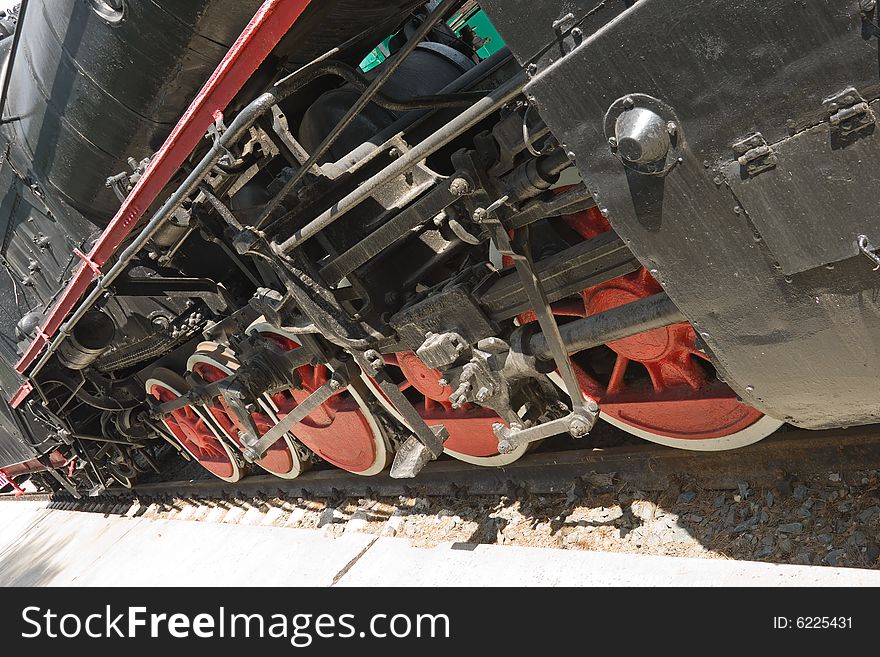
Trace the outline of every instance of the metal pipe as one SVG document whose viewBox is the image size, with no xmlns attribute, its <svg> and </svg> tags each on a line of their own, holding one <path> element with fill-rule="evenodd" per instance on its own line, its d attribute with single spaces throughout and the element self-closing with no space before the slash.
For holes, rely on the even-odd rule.
<svg viewBox="0 0 880 657">
<path fill-rule="evenodd" d="M 437 95 L 455 94 L 468 88 L 491 75 L 512 60 L 513 56 L 509 49 L 505 46 L 482 61 L 439 91 Z M 415 110 L 407 113 L 392 125 L 385 129 L 372 139 L 373 144 L 382 144 L 392 137 L 409 129 L 415 124 L 436 110 Z"/>
<path fill-rule="evenodd" d="M 2 91 L 0 91 L 0 125 L 9 121 L 2 117 L 5 112 L 6 102 L 8 94 L 8 89 L 11 79 L 12 70 L 21 37 L 24 20 L 28 4 L 28 0 L 23 0 L 21 4 L 16 22 L 16 26 L 6 66 L 4 72 L 2 87 Z"/>
<path fill-rule="evenodd" d="M 568 352 L 572 354 L 648 331 L 674 324 L 689 321 L 665 293 L 661 293 L 559 326 L 560 334 Z M 532 354 L 543 360 L 553 360 L 545 335 L 538 333 L 531 337 L 529 344 Z"/>
<path fill-rule="evenodd" d="M 285 255 L 337 220 L 371 196 L 376 189 L 408 171 L 418 163 L 449 143 L 460 134 L 468 130 L 518 96 L 528 81 L 528 77 L 524 72 L 520 72 L 440 129 L 405 153 L 390 165 L 360 185 L 355 190 L 328 209 L 281 244 L 272 242 L 272 250 L 279 255 Z"/>
<path fill-rule="evenodd" d="M 384 65 L 380 73 L 317 148 L 302 165 L 295 174 L 269 202 L 257 221 L 257 226 L 262 226 L 295 186 L 304 178 L 306 174 L 329 150 L 343 132 L 373 99 L 388 79 L 398 70 L 400 66 L 435 26 L 449 11 L 453 6 L 459 4 L 461 0 L 442 0 L 441 4 L 429 15 L 419 28 L 397 53 Z"/>
</svg>

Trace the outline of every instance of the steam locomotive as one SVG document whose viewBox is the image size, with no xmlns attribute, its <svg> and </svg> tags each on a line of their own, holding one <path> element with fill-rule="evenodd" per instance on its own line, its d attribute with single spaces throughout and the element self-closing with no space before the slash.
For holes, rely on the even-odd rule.
<svg viewBox="0 0 880 657">
<path fill-rule="evenodd" d="M 683 449 L 716 450 L 748 446 L 787 424 L 810 429 L 877 423 L 880 380 L 872 366 L 880 347 L 878 179 L 878 20 L 875 0 L 530 0 L 29 0 L 1 19 L 0 304 L 0 473 L 13 484 L 28 477 L 46 489 L 95 494 L 167 467 L 169 450 L 231 483 L 254 470 L 292 479 L 319 462 L 361 475 L 413 476 L 443 454 L 478 465 L 504 467 L 553 435 L 585 437 L 600 419 L 647 440 Z"/>
</svg>

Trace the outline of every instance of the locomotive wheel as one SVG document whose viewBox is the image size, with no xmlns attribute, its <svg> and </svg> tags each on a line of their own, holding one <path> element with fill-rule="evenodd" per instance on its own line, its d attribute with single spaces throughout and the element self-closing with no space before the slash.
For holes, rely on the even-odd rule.
<svg viewBox="0 0 880 657">
<path fill-rule="evenodd" d="M 111 450 L 112 454 L 105 465 L 106 469 L 116 482 L 128 489 L 133 488 L 137 477 L 137 471 L 130 459 L 126 455 L 119 446 L 114 445 Z"/>
<path fill-rule="evenodd" d="M 442 373 L 425 365 L 413 352 L 402 352 L 386 357 L 386 362 L 400 369 L 406 380 L 403 389 L 412 386 L 424 397 L 423 405 L 416 409 L 429 426 L 444 424 L 450 434 L 444 445 L 445 453 L 464 462 L 487 467 L 501 467 L 514 462 L 529 450 L 529 445 L 524 445 L 507 454 L 500 454 L 497 449 L 498 441 L 491 426 L 502 421 L 492 410 L 467 403 L 458 409 L 453 409 L 449 399 L 453 391 L 450 386 L 440 384 Z"/>
<path fill-rule="evenodd" d="M 187 368 L 208 383 L 212 383 L 227 377 L 241 366 L 231 351 L 213 342 L 202 342 L 187 362 Z M 265 456 L 254 463 L 271 474 L 284 479 L 294 479 L 309 467 L 309 463 L 300 458 L 296 447 L 290 435 L 286 434 L 269 448 Z M 241 427 L 235 417 L 222 398 L 217 398 L 214 404 L 203 406 L 203 410 L 209 413 L 228 439 L 241 449 L 240 435 Z M 261 400 L 262 412 L 251 414 L 262 436 L 278 422 L 278 418 L 266 401 Z"/>
<path fill-rule="evenodd" d="M 237 458 L 230 447 L 226 443 L 220 431 L 214 427 L 211 421 L 204 413 L 194 406 L 186 406 L 169 414 L 162 419 L 163 424 L 187 452 L 207 470 L 220 479 L 232 483 L 239 481 L 243 474 Z M 152 377 L 147 380 L 145 386 L 147 392 L 161 402 L 171 401 L 185 394 L 189 387 L 181 376 L 164 368 L 155 368 L 152 373 Z"/>
<path fill-rule="evenodd" d="M 334 395 L 291 430 L 295 437 L 325 461 L 346 471 L 365 476 L 377 475 L 389 464 L 392 454 L 392 449 L 383 431 L 371 413 L 366 402 L 369 392 L 363 380 L 356 379 L 344 390 Z M 269 396 L 274 411 L 281 420 L 312 392 L 328 380 L 333 371 L 325 365 L 306 365 L 297 369 L 303 384 L 303 389 L 289 389 Z M 288 333 L 259 320 L 250 326 L 247 333 L 257 334 L 272 340 L 283 349 L 292 350 L 301 346 L 295 334 Z"/>
<path fill-rule="evenodd" d="M 700 349 L 694 329 L 686 322 L 646 332 L 610 343 L 606 347 L 577 354 L 572 361 L 583 392 L 600 404 L 601 417 L 614 426 L 646 440 L 673 447 L 699 451 L 716 451 L 736 448 L 757 442 L 777 430 L 783 423 L 738 400 L 734 392 L 717 378 L 708 356 Z M 661 292 L 662 288 L 645 268 L 581 292 L 582 303 L 554 303 L 554 313 L 560 316 L 589 316 Z M 563 222 L 583 239 L 591 239 L 611 228 L 597 208 L 563 217 Z M 534 317 L 524 316 L 520 321 L 532 321 Z"/>
</svg>

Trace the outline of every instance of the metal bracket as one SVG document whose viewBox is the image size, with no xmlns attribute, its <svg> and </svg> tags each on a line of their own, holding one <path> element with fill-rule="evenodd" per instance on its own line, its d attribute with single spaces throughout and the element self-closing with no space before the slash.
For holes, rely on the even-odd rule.
<svg viewBox="0 0 880 657">
<path fill-rule="evenodd" d="M 778 162 L 776 154 L 761 133 L 757 132 L 733 144 L 733 149 L 739 163 L 749 176 L 754 176 L 764 171 L 774 168 Z"/>
<path fill-rule="evenodd" d="M 287 432 L 325 402 L 332 396 L 347 386 L 350 382 L 359 372 L 353 362 L 349 361 L 335 367 L 331 379 L 316 389 L 304 400 L 298 404 L 294 410 L 259 438 L 249 431 L 241 434 L 240 438 L 243 448 L 242 452 L 245 459 L 249 462 L 253 462 L 263 457 L 268 449 Z"/>
<path fill-rule="evenodd" d="M 868 103 L 854 87 L 849 87 L 823 100 L 823 104 L 829 114 L 830 127 L 838 132 L 840 136 L 846 136 L 856 132 L 864 130 L 874 125 L 876 118 Z"/>
<path fill-rule="evenodd" d="M 73 248 L 73 254 L 75 255 L 92 271 L 96 278 L 101 278 L 103 274 L 99 265 L 86 254 L 81 251 L 77 248 Z"/>
</svg>

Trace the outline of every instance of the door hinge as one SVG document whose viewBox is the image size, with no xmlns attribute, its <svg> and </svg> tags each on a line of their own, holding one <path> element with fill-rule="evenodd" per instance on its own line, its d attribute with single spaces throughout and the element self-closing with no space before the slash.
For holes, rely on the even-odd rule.
<svg viewBox="0 0 880 657">
<path fill-rule="evenodd" d="M 841 136 L 864 130 L 874 125 L 875 121 L 875 115 L 869 104 L 854 87 L 849 87 L 823 100 L 823 104 L 828 113 L 831 129 Z"/>
<path fill-rule="evenodd" d="M 754 176 L 777 165 L 777 157 L 772 148 L 760 133 L 755 133 L 742 140 L 733 144 L 733 149 L 739 163 L 749 176 Z"/>
</svg>

